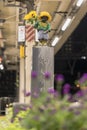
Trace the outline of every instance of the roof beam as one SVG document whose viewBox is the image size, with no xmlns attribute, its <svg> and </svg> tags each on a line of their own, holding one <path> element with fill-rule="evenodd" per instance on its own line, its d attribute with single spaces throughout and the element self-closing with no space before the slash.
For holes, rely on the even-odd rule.
<svg viewBox="0 0 87 130">
<path fill-rule="evenodd" d="M 79 24 L 84 16 L 87 12 L 87 2 L 85 2 L 80 8 L 76 14 L 74 19 L 71 24 L 66 30 L 63 34 L 60 40 L 56 45 L 54 48 L 54 53 L 56 54 L 60 49 L 66 41 L 71 34 Z"/>
</svg>

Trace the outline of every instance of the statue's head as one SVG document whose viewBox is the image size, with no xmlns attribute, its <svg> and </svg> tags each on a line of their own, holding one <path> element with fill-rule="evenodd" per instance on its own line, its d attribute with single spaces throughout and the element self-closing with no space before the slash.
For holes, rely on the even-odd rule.
<svg viewBox="0 0 87 130">
<path fill-rule="evenodd" d="M 44 11 L 42 12 L 40 12 L 39 19 L 43 22 L 50 22 L 51 20 L 51 16 L 48 12 Z"/>
</svg>

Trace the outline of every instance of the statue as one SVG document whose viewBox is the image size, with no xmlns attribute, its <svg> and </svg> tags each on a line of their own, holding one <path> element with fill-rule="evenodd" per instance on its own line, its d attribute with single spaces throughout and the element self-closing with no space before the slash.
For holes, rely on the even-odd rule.
<svg viewBox="0 0 87 130">
<path fill-rule="evenodd" d="M 28 20 L 26 21 L 33 25 L 34 28 L 37 29 L 37 33 L 39 42 L 39 45 L 47 45 L 47 42 L 49 38 L 48 32 L 49 33 L 51 29 L 50 23 L 51 19 L 51 16 L 48 12 L 44 11 L 40 12 L 40 13 L 38 16 L 37 13 L 35 11 L 31 11 L 31 12 L 26 15 L 25 14 L 24 20 Z M 38 45 L 38 43 L 35 44 Z"/>
</svg>

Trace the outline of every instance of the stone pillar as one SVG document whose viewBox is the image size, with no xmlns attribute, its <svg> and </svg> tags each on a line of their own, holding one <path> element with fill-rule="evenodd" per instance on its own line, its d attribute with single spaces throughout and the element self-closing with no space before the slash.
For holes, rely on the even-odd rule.
<svg viewBox="0 0 87 130">
<path fill-rule="evenodd" d="M 26 54 L 25 63 L 26 73 L 25 77 L 26 75 L 25 81 L 26 79 L 26 86 L 25 84 L 26 88 L 25 86 L 26 92 L 26 93 L 29 92 L 31 92 L 31 77 L 32 63 L 32 48 L 34 44 L 34 41 L 30 42 L 26 42 Z M 29 103 L 30 101 L 30 97 L 26 97 L 25 102 L 25 103 Z"/>
<path fill-rule="evenodd" d="M 31 76 L 32 62 L 32 48 L 35 43 L 35 30 L 31 24 L 26 24 L 26 41 L 25 46 L 26 44 L 25 53 L 25 58 L 26 56 L 25 61 L 25 69 L 26 67 L 25 74 L 25 89 L 26 93 L 29 92 L 31 92 Z M 30 101 L 30 97 L 26 97 L 25 99 L 25 103 L 29 103 Z"/>
<path fill-rule="evenodd" d="M 32 77 L 32 81 L 31 90 L 32 93 L 36 91 L 40 92 L 41 91 L 46 91 L 49 89 L 47 88 L 53 87 L 54 89 L 54 51 L 53 47 L 43 46 L 36 46 L 34 47 L 33 48 L 32 64 L 32 72 L 36 72 L 37 73 L 37 77 L 35 78 Z M 46 76 L 47 73 L 50 77 L 46 78 L 48 77 L 44 77 Z"/>
<path fill-rule="evenodd" d="M 24 96 L 25 84 L 25 65 L 24 61 L 25 63 L 24 58 L 21 58 L 20 61 L 20 81 L 19 94 L 19 101 L 20 103 L 24 103 L 25 101 L 24 97 L 25 98 Z"/>
</svg>

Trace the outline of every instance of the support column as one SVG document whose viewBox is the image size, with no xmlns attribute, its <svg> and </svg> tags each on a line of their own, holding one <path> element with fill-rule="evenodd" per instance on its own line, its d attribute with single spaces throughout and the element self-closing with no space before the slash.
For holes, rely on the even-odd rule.
<svg viewBox="0 0 87 130">
<path fill-rule="evenodd" d="M 20 61 L 20 81 L 19 94 L 19 103 L 24 103 L 25 101 L 24 97 L 25 98 L 24 96 L 25 84 L 25 67 L 24 63 L 25 65 L 24 61 L 25 63 L 24 58 L 21 58 Z"/>
<path fill-rule="evenodd" d="M 26 92 L 31 92 L 31 77 L 32 63 L 32 48 L 34 44 L 34 41 L 30 42 L 26 42 L 26 57 L 25 61 L 26 75 Z M 25 102 L 25 103 L 29 103 L 30 101 L 30 97 L 26 97 Z"/>
<path fill-rule="evenodd" d="M 30 24 L 26 24 L 26 45 L 25 43 L 26 47 L 25 52 L 25 58 L 26 56 L 25 61 L 25 68 L 26 68 L 25 72 L 26 70 L 25 75 L 26 79 L 25 77 L 26 86 L 25 84 L 26 93 L 29 92 L 31 92 L 31 76 L 32 62 L 32 48 L 35 43 L 35 31 L 34 27 Z M 25 99 L 25 103 L 29 103 L 30 101 L 30 97 L 26 97 Z"/>
<path fill-rule="evenodd" d="M 32 48 L 35 43 L 35 30 L 31 24 L 24 23 L 26 24 L 25 27 L 26 28 L 25 31 L 26 38 L 25 45 L 25 58 L 20 59 L 20 103 L 21 102 L 26 104 L 30 102 L 30 97 L 27 97 L 23 94 L 26 93 L 31 92 L 31 75 L 32 61 Z M 24 93 L 21 93 L 23 91 L 24 89 Z"/>
</svg>

